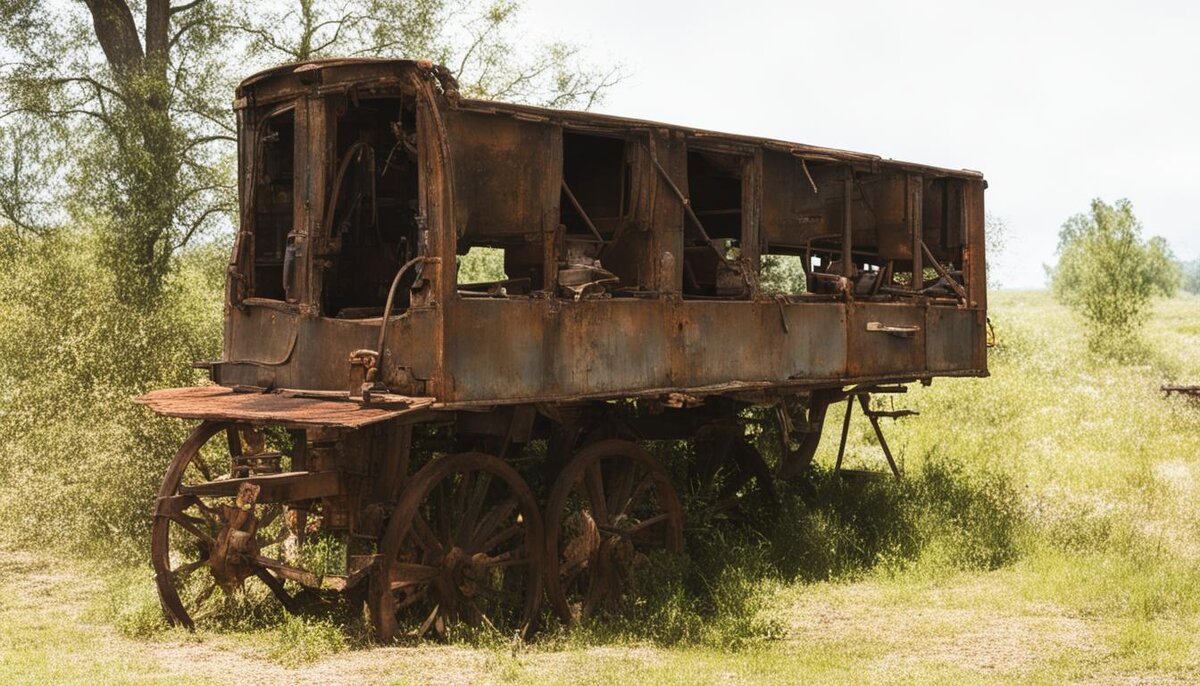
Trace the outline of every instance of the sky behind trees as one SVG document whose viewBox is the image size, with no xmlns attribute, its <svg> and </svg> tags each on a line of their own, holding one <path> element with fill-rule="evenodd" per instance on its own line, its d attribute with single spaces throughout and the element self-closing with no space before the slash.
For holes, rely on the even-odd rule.
<svg viewBox="0 0 1200 686">
<path fill-rule="evenodd" d="M 613 88 L 599 111 L 867 152 L 892 158 L 983 171 L 989 180 L 988 209 L 1008 222 L 1008 247 L 997 266 L 1004 287 L 1043 287 L 1043 263 L 1052 263 L 1060 226 L 1069 216 L 1086 210 L 1092 198 L 1130 198 L 1148 236 L 1165 236 L 1180 259 L 1200 258 L 1200 223 L 1195 206 L 1200 193 L 1200 2 L 958 2 L 861 0 L 855 3 L 749 0 L 738 2 L 646 2 L 642 0 L 526 0 L 524 17 L 530 36 L 561 38 L 586 44 L 595 59 L 621 61 L 629 78 Z"/>
</svg>

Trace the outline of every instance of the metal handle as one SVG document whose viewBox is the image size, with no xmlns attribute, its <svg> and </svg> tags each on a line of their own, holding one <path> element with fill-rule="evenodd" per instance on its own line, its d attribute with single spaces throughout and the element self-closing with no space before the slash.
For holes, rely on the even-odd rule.
<svg viewBox="0 0 1200 686">
<path fill-rule="evenodd" d="M 920 329 L 920 325 L 886 325 L 878 321 L 866 323 L 866 330 L 869 332 L 879 332 L 902 338 L 912 338 Z"/>
<path fill-rule="evenodd" d="M 284 290 L 286 299 L 292 288 L 292 278 L 296 256 L 297 249 L 294 242 L 290 242 L 285 248 L 285 252 L 282 270 L 282 286 Z"/>
</svg>

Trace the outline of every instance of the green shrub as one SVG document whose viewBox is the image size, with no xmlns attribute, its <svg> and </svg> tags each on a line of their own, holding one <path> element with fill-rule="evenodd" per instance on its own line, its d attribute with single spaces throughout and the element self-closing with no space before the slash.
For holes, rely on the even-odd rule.
<svg viewBox="0 0 1200 686">
<path fill-rule="evenodd" d="M 96 237 L 84 231 L 66 231 L 0 244 L 0 330 L 0 507 L 12 514 L 1 535 L 13 541 L 36 543 L 40 548 L 62 546 L 135 562 L 148 556 L 149 509 L 167 463 L 183 438 L 184 424 L 158 418 L 131 402 L 135 396 L 154 388 L 193 385 L 203 378 L 189 363 L 218 356 L 221 337 L 221 278 L 225 247 L 216 243 L 197 247 L 182 256 L 161 304 L 148 310 L 130 308 L 117 301 L 115 280 L 99 264 Z"/>
<path fill-rule="evenodd" d="M 1059 262 L 1050 272 L 1052 289 L 1056 297 L 1079 313 L 1088 324 L 1089 346 L 1096 351 L 1115 353 L 1121 357 L 1132 358 L 1129 348 L 1149 313 L 1148 305 L 1155 295 L 1171 296 L 1183 280 L 1180 268 L 1163 238 L 1142 239 L 1142 227 L 1128 200 L 1118 200 L 1113 206 L 1095 198 L 1088 213 L 1073 216 L 1064 223 L 1059 235 Z"/>
</svg>

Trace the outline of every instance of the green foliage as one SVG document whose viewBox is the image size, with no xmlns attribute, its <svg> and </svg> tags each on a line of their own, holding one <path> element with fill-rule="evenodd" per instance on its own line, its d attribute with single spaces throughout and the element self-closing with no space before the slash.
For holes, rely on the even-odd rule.
<svg viewBox="0 0 1200 686">
<path fill-rule="evenodd" d="M 1090 213 L 1072 216 L 1063 226 L 1059 234 L 1058 265 L 1050 271 L 1052 288 L 1055 296 L 1080 314 L 1089 326 L 1089 343 L 1092 350 L 1121 352 L 1134 340 L 1148 313 L 1148 305 L 1154 296 L 1171 296 L 1180 284 L 1180 271 L 1164 239 L 1156 237 L 1146 241 L 1142 239 L 1142 227 L 1128 200 L 1119 200 L 1112 206 L 1097 198 L 1092 203 Z"/>
<path fill-rule="evenodd" d="M 457 258 L 457 282 L 461 284 L 482 283 L 503 280 L 507 278 L 504 268 L 504 250 L 497 248 L 471 247 L 467 253 Z"/>
<path fill-rule="evenodd" d="M 621 78 L 619 68 L 600 68 L 586 62 L 577 46 L 559 41 L 539 44 L 516 34 L 520 3 L 504 0 L 421 0 L 413 2 L 282 0 L 251 5 L 224 0 L 171 4 L 166 1 L 59 4 L 51 0 L 20 2 L 0 0 L 0 51 L 14 58 L 0 64 L 0 94 L 7 102 L 0 142 L 0 216 L 24 231 L 62 223 L 93 226 L 101 239 L 103 265 L 116 276 L 115 287 L 123 304 L 154 308 L 162 295 L 174 255 L 196 237 L 226 232 L 236 220 L 236 124 L 228 104 L 237 81 L 256 71 L 283 62 L 345 56 L 430 57 L 455 69 L 463 95 L 589 109 Z"/>
<path fill-rule="evenodd" d="M 803 268 L 803 257 L 790 255 L 763 255 L 761 259 L 761 271 L 760 282 L 763 293 L 769 293 L 799 294 L 806 291 L 806 275 Z"/>
<path fill-rule="evenodd" d="M 102 266 L 100 241 L 94 235 L 66 230 L 43 238 L 17 238 L 12 232 L 0 231 L 0 269 L 7 275 L 0 283 L 0 507 L 11 514 L 1 535 L 45 547 L 61 544 L 133 560 L 144 560 L 150 519 L 146 514 L 165 466 L 183 438 L 183 424 L 152 418 L 148 411 L 132 403 L 132 398 L 151 389 L 200 383 L 200 372 L 189 368 L 192 360 L 216 358 L 220 348 L 220 275 L 227 246 L 216 244 L 199 245 L 183 255 L 159 305 L 149 310 L 122 302 L 113 275 Z"/>
</svg>

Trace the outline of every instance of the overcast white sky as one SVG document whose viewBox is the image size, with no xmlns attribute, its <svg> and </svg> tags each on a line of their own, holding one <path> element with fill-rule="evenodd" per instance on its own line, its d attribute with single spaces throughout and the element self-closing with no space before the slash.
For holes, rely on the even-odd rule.
<svg viewBox="0 0 1200 686">
<path fill-rule="evenodd" d="M 1043 2 L 823 1 L 656 2 L 645 0 L 525 0 L 524 20 L 530 35 L 586 43 L 593 58 L 621 60 L 630 76 L 613 90 L 599 110 L 616 114 L 873 153 L 892 158 L 984 172 L 989 181 L 987 209 L 1009 223 L 1008 247 L 998 264 L 1004 287 L 1042 287 L 1044 263 L 1053 263 L 1058 229 L 1067 216 L 1086 210 L 1092 197 L 1131 199 L 1148 235 L 1165 235 L 1181 259 L 1200 258 L 1200 170 L 1200 2 Z"/>
</svg>

